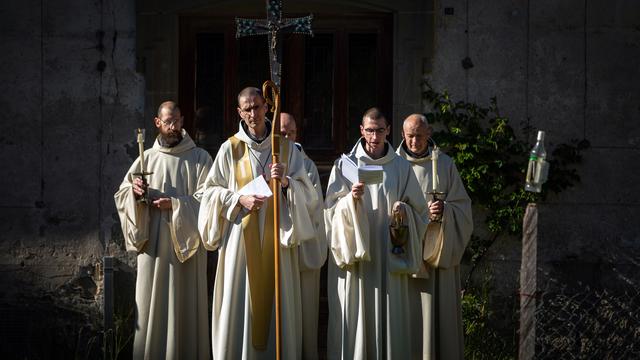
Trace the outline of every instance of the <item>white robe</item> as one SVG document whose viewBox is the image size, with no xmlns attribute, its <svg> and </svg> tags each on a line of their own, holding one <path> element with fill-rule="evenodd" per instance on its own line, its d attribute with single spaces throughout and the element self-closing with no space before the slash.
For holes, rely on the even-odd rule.
<svg viewBox="0 0 640 360">
<path fill-rule="evenodd" d="M 473 229 L 471 201 L 466 192 L 454 162 L 445 153 L 440 153 L 438 160 L 438 172 L 439 186 L 437 191 L 446 192 L 442 223 L 433 222 L 429 224 L 425 238 L 423 259 L 424 257 L 427 272 L 420 278 L 411 279 L 410 284 L 412 301 L 411 306 L 414 313 L 422 313 L 422 317 L 416 316 L 413 325 L 413 335 L 422 336 L 422 347 L 413 347 L 413 358 L 432 359 L 463 359 L 464 348 L 461 306 L 460 262 Z M 430 155 L 422 158 L 415 158 L 407 153 L 402 143 L 396 152 L 411 163 L 427 200 L 431 200 L 428 192 L 432 191 L 432 163 Z"/>
<path fill-rule="evenodd" d="M 212 346 L 214 359 L 273 359 L 275 355 L 275 309 L 272 315 L 267 350 L 259 351 L 252 344 L 252 318 L 250 306 L 250 292 L 245 253 L 245 242 L 242 227 L 242 218 L 246 213 L 239 203 L 231 143 L 227 140 L 222 144 L 206 181 L 206 186 L 201 205 L 198 224 L 206 249 L 219 251 L 213 297 L 212 322 Z M 302 156 L 292 142 L 289 148 L 288 160 L 287 175 L 289 179 L 289 186 L 285 193 L 281 191 L 275 196 L 280 196 L 280 257 L 282 353 L 284 359 L 301 359 L 302 347 L 300 334 L 302 325 L 298 245 L 315 237 L 315 230 L 306 205 L 317 200 L 316 192 L 305 171 Z M 240 129 L 235 135 L 250 148 L 253 177 L 264 173 L 268 174 L 271 161 L 271 140 L 270 135 L 259 144 L 249 137 L 241 121 Z M 265 221 L 273 221 L 265 218 L 265 205 L 259 210 L 261 242 L 264 238 L 263 230 Z"/>
<path fill-rule="evenodd" d="M 364 151 L 360 140 L 349 155 L 353 159 L 366 164 L 382 165 L 384 172 L 383 183 L 365 185 L 365 192 L 360 200 L 355 200 L 350 193 L 352 184 L 342 176 L 340 160 L 335 162 L 328 185 L 325 216 L 332 258 L 329 265 L 328 282 L 329 320 L 327 346 L 329 359 L 409 359 L 411 346 L 409 301 L 408 281 L 410 276 L 418 270 L 422 254 L 421 241 L 426 225 L 426 204 L 416 178 L 408 162 L 396 155 L 388 142 L 386 155 L 373 161 Z M 406 212 L 409 231 L 408 242 L 404 246 L 404 253 L 400 255 L 393 254 L 389 231 L 391 208 L 396 201 L 401 201 Z"/>
<path fill-rule="evenodd" d="M 303 343 L 303 359 L 308 360 L 318 359 L 317 343 L 320 290 L 320 271 L 326 260 L 328 249 L 326 239 L 324 219 L 324 200 L 319 173 L 315 164 L 300 147 L 304 160 L 304 167 L 318 195 L 317 201 L 309 204 L 310 214 L 315 230 L 315 239 L 301 243 L 299 259 L 302 301 L 303 331 L 302 335 Z"/>
<path fill-rule="evenodd" d="M 127 251 L 137 251 L 136 308 L 136 319 L 133 358 L 158 359 L 209 359 L 206 267 L 207 263 L 206 251 L 201 245 L 197 225 L 199 202 L 206 177 L 212 164 L 212 159 L 206 151 L 196 147 L 190 137 L 183 131 L 184 138 L 177 146 L 170 148 L 160 146 L 157 140 L 151 149 L 145 151 L 146 170 L 153 172 L 147 179 L 149 186 L 149 198 L 171 197 L 172 210 L 162 210 L 137 202 L 132 189 L 133 173 L 139 172 L 139 158 L 135 161 L 127 173 L 119 189 L 114 196 L 126 244 Z"/>
</svg>

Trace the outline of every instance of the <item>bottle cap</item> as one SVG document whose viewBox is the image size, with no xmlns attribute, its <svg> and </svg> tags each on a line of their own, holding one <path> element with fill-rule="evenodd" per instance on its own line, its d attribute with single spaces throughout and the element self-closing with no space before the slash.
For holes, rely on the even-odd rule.
<svg viewBox="0 0 640 360">
<path fill-rule="evenodd" d="M 545 132 L 540 130 L 539 129 L 537 136 L 537 140 L 539 141 L 544 140 L 544 138 Z"/>
</svg>

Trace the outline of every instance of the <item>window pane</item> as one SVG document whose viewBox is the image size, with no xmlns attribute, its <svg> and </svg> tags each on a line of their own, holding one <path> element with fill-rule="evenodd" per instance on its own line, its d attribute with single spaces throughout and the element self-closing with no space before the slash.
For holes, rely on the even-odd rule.
<svg viewBox="0 0 640 360">
<path fill-rule="evenodd" d="M 224 39 L 223 34 L 198 34 L 196 38 L 196 98 L 195 102 L 196 108 L 194 123 L 195 132 L 194 137 L 197 145 L 209 151 L 214 157 L 221 142 L 224 127 L 223 119 L 224 59 Z"/>
<path fill-rule="evenodd" d="M 305 99 L 304 116 L 305 148 L 312 149 L 329 149 L 333 151 L 334 147 L 332 136 L 333 83 L 334 57 L 333 34 L 317 34 L 313 37 L 306 39 L 305 50 Z"/>
<path fill-rule="evenodd" d="M 236 94 L 246 87 L 250 86 L 262 89 L 262 85 L 265 81 L 270 79 L 267 36 L 249 36 L 237 39 L 238 59 L 238 85 Z"/>
<path fill-rule="evenodd" d="M 381 105 L 376 103 L 376 65 L 377 34 L 349 34 L 349 41 L 348 94 L 348 106 L 349 112 L 348 123 L 347 146 L 351 147 L 360 136 L 360 126 L 363 114 L 369 108 Z"/>
</svg>

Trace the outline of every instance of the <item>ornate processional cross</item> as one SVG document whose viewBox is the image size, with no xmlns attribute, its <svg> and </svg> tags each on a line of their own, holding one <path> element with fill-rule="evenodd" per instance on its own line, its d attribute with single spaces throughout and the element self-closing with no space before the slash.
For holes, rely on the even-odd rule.
<svg viewBox="0 0 640 360">
<path fill-rule="evenodd" d="M 259 20 L 236 18 L 237 28 L 236 38 L 253 35 L 267 35 L 269 48 L 270 79 L 263 84 L 263 96 L 266 102 L 272 106 L 273 117 L 271 143 L 272 155 L 272 164 L 279 163 L 280 143 L 279 127 L 282 50 L 281 38 L 283 32 L 296 33 L 312 35 L 311 27 L 312 15 L 300 18 L 282 19 L 282 0 L 266 0 L 267 20 Z M 272 191 L 275 196 L 272 197 L 273 205 L 273 265 L 274 275 L 273 298 L 275 302 L 275 325 L 276 359 L 281 360 L 281 322 L 280 318 L 281 308 L 279 255 L 280 249 L 279 198 L 280 184 L 274 177 L 270 182 Z M 254 349 L 262 350 L 266 349 L 269 329 L 271 305 L 259 313 L 263 313 L 260 319 L 252 324 L 252 336 Z M 255 268 L 249 260 L 247 266 L 252 299 L 252 310 L 258 310 L 259 295 L 253 300 L 254 290 L 258 290 L 258 286 L 254 287 L 250 267 Z M 263 300 L 269 297 L 268 303 L 272 297 L 266 290 L 261 292 Z M 261 254 L 270 257 L 266 251 Z M 259 316 L 254 316 L 255 321 Z"/>
<path fill-rule="evenodd" d="M 268 35 L 270 73 L 271 79 L 279 89 L 280 87 L 282 56 L 282 52 L 281 37 L 282 33 L 296 33 L 309 35 L 313 35 L 311 25 L 313 15 L 296 18 L 282 18 L 282 0 L 266 0 L 267 20 L 261 20 L 236 18 L 237 29 L 236 38 L 254 35 Z"/>
</svg>

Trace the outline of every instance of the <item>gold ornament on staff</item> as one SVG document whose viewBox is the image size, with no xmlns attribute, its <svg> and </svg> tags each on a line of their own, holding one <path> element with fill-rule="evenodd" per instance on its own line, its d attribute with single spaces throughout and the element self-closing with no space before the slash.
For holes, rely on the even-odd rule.
<svg viewBox="0 0 640 360">
<path fill-rule="evenodd" d="M 153 172 L 146 172 L 146 167 L 144 153 L 145 129 L 141 128 L 138 128 L 134 130 L 139 149 L 139 155 L 140 162 L 139 172 L 132 173 L 134 174 L 132 175 L 140 177 L 145 185 L 148 185 L 146 180 L 146 176 L 153 174 Z M 146 190 L 143 195 L 138 199 L 139 202 L 144 203 L 149 203 Z"/>
<path fill-rule="evenodd" d="M 279 196 L 280 192 L 279 187 L 279 179 L 271 178 L 270 183 L 273 194 L 273 231 L 274 247 L 275 305 L 276 359 L 280 359 L 281 347 L 281 309 L 279 251 L 280 235 L 280 219 Z M 280 134 L 278 130 L 280 129 L 280 115 L 281 109 L 279 88 L 273 81 L 268 80 L 263 83 L 262 91 L 265 101 L 270 106 L 270 110 L 273 114 L 272 127 L 271 132 L 272 164 L 279 163 L 280 151 Z"/>
</svg>

